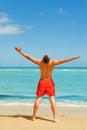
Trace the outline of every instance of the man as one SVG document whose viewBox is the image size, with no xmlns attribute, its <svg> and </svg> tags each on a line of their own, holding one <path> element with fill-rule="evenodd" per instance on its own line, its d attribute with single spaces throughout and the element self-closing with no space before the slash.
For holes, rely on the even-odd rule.
<svg viewBox="0 0 87 130">
<path fill-rule="evenodd" d="M 49 97 L 49 98 L 51 105 L 52 113 L 53 111 L 54 122 L 57 122 L 58 121 L 56 115 L 56 105 L 54 95 L 55 97 L 55 88 L 54 83 L 52 79 L 52 76 L 53 68 L 57 65 L 67 62 L 69 62 L 78 58 L 80 58 L 80 56 L 78 56 L 70 58 L 58 60 L 50 60 L 50 58 L 47 54 L 45 55 L 44 55 L 43 59 L 37 59 L 28 55 L 21 50 L 21 48 L 14 47 L 16 48 L 14 49 L 26 58 L 39 66 L 41 75 L 40 74 L 40 79 L 38 83 L 37 90 L 36 95 L 37 93 L 37 97 L 35 103 L 34 102 L 33 115 L 32 120 L 35 120 L 36 115 L 39 105 L 40 102 L 43 95 L 47 94 Z"/>
</svg>

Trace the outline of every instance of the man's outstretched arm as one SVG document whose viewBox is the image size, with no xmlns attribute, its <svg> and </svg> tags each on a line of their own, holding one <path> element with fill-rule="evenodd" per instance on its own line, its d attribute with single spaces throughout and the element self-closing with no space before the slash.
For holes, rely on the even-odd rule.
<svg viewBox="0 0 87 130">
<path fill-rule="evenodd" d="M 15 50 L 18 52 L 27 59 L 38 65 L 40 64 L 41 60 L 39 59 L 35 59 L 37 58 L 32 57 L 29 55 L 23 52 L 21 48 L 15 47 Z"/>
<path fill-rule="evenodd" d="M 54 65 L 58 65 L 66 62 L 71 62 L 69 61 L 75 60 L 81 57 L 79 56 L 74 57 L 65 59 L 57 60 L 53 60 Z"/>
</svg>

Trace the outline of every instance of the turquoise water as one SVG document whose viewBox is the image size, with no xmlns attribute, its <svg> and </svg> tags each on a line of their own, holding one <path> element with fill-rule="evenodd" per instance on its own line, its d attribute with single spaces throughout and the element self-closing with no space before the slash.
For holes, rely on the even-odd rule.
<svg viewBox="0 0 87 130">
<path fill-rule="evenodd" d="M 35 101 L 36 95 L 36 90 L 38 81 L 40 77 L 40 72 L 38 67 L 0 67 L 0 103 L 32 103 Z M 57 103 L 70 104 L 82 104 L 87 105 L 87 68 L 85 67 L 56 67 L 58 68 L 54 68 L 53 77 L 53 79 L 55 83 L 56 94 L 55 98 Z M 43 103 L 49 101 L 47 96 L 45 95 L 42 100 Z"/>
</svg>

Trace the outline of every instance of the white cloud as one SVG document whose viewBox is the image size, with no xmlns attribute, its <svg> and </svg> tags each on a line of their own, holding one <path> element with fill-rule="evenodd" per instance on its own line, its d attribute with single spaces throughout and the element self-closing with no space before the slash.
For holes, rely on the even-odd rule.
<svg viewBox="0 0 87 130">
<path fill-rule="evenodd" d="M 2 17 L 4 18 L 0 18 L 0 23 L 4 23 L 12 21 L 8 18 L 6 17 Z"/>
<path fill-rule="evenodd" d="M 33 28 L 33 26 L 21 26 L 17 24 L 14 24 L 12 20 L 9 18 L 8 19 L 8 15 L 6 13 L 2 12 L 0 12 L 0 35 L 3 34 L 1 35 L 6 34 L 4 35 L 9 34 L 17 34 L 25 32 L 23 31 L 29 30 Z"/>
<path fill-rule="evenodd" d="M 6 13 L 2 12 L 0 12 L 0 24 L 5 23 L 13 21 L 9 19 Z"/>
<path fill-rule="evenodd" d="M 13 25 L 10 24 L 5 26 L 0 26 L 0 34 L 18 34 L 23 32 L 24 31 L 20 29 L 19 25 L 17 25 L 11 24 Z"/>
</svg>

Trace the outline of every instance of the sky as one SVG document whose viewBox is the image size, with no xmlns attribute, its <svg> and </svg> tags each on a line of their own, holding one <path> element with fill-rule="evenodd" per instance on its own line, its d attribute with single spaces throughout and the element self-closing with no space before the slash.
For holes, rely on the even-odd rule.
<svg viewBox="0 0 87 130">
<path fill-rule="evenodd" d="M 36 66 L 31 62 L 26 59 L 14 50 L 15 46 L 19 47 L 26 53 L 36 58 L 42 58 L 44 54 L 46 54 L 50 55 L 51 59 L 64 59 L 69 58 L 75 56 L 80 56 L 80 59 L 67 63 L 60 65 L 60 67 L 64 66 L 65 67 L 87 67 L 87 0 L 0 0 L 0 65 L 1 67 L 6 66 L 19 66 L 23 67 L 27 66 Z"/>
</svg>

